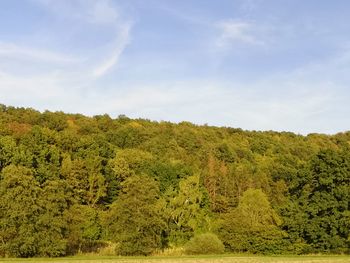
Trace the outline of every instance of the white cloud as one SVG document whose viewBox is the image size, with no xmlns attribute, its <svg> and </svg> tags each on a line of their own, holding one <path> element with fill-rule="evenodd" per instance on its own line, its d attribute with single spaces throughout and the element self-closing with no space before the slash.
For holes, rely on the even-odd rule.
<svg viewBox="0 0 350 263">
<path fill-rule="evenodd" d="M 97 1 L 93 1 L 92 6 L 92 8 L 88 10 L 88 13 L 91 18 L 91 22 L 98 24 L 109 24 L 114 23 L 118 20 L 119 16 L 119 15 L 115 7 L 113 7 L 111 1 L 105 0 L 101 0 Z M 86 0 L 84 0 L 83 3 L 86 4 Z"/>
<path fill-rule="evenodd" d="M 258 28 L 251 23 L 240 21 L 228 20 L 224 20 L 226 21 L 221 21 L 217 23 L 217 27 L 218 27 L 220 31 L 220 35 L 217 41 L 217 45 L 221 47 L 225 47 L 231 45 L 243 43 L 243 44 L 256 45 L 263 45 L 265 42 L 258 38 L 257 32 Z"/>
<path fill-rule="evenodd" d="M 124 82 L 103 83 L 101 78 L 120 62 L 120 57 L 130 41 L 131 22 L 121 17 L 121 12 L 109 1 L 73 1 L 39 0 L 51 9 L 55 9 L 56 15 L 83 23 L 88 30 L 89 26 L 107 28 L 113 40 L 101 45 L 97 49 L 91 48 L 92 55 L 85 51 L 79 52 L 78 60 L 74 54 L 66 55 L 51 49 L 32 49 L 32 45 L 4 43 L 0 43 L 0 83 L 1 103 L 13 105 L 34 107 L 38 109 L 61 110 L 72 112 L 79 112 L 91 115 L 96 114 L 109 113 L 115 116 L 123 113 L 133 117 L 142 117 L 158 120 L 182 121 L 187 120 L 194 122 L 262 130 L 286 130 L 303 133 L 314 132 L 324 132 L 331 133 L 344 129 L 345 125 L 350 129 L 347 119 L 350 112 L 347 102 L 350 98 L 347 85 L 350 81 L 348 72 L 350 67 L 350 52 L 345 52 L 330 60 L 317 64 L 306 65 L 295 71 L 270 75 L 259 81 L 239 82 L 233 78 L 225 81 L 219 79 L 185 80 L 176 82 L 172 80 L 141 82 L 134 81 L 129 79 Z M 261 26 L 250 22 L 227 20 L 215 24 L 219 30 L 218 45 L 222 47 L 234 47 L 238 45 L 264 45 L 268 41 Z M 33 74 L 20 74 L 28 65 L 40 68 Z M 340 119 L 338 123 L 328 124 L 335 119 Z M 11 63 L 11 67 L 6 65 L 5 57 Z M 79 58 L 85 55 L 84 61 Z M 101 6 L 95 5 L 102 2 Z M 23 60 L 27 61 L 24 66 Z"/>
<path fill-rule="evenodd" d="M 305 65 L 293 71 L 270 75 L 259 81 L 253 80 L 249 82 L 238 82 L 233 79 L 229 81 L 215 80 L 189 80 L 180 82 L 166 81 L 154 83 L 144 83 L 130 82 L 121 86 L 118 85 L 118 90 L 111 90 L 103 95 L 99 94 L 93 94 L 97 101 L 103 101 L 101 111 L 111 113 L 115 116 L 122 113 L 132 117 L 143 117 L 158 120 L 168 120 L 176 122 L 186 120 L 200 124 L 207 123 L 213 125 L 219 125 L 235 127 L 252 130 L 266 130 L 289 131 L 305 134 L 314 132 L 335 133 L 350 128 L 347 119 L 350 112 L 347 102 L 350 98 L 347 85 L 350 80 L 350 76 L 344 77 L 344 71 L 350 67 L 350 57 L 346 51 L 337 57 L 325 62 Z"/>
<path fill-rule="evenodd" d="M 347 123 L 347 117 L 350 112 L 347 102 L 350 98 L 346 85 L 350 77 L 345 77 L 344 72 L 350 67 L 350 57 L 348 52 L 344 52 L 331 60 L 323 63 L 306 65 L 294 71 L 267 76 L 260 81 L 238 82 L 233 79 L 229 81 L 215 80 L 195 80 L 151 82 L 147 83 L 129 80 L 123 84 L 117 82 L 110 84 L 102 91 L 99 82 L 80 73 L 70 75 L 66 72 L 48 72 L 29 77 L 9 74 L 0 70 L 0 90 L 2 102 L 11 105 L 29 106 L 39 109 L 62 110 L 70 112 L 78 112 L 90 115 L 108 113 L 114 116 L 125 114 L 131 117 L 142 117 L 157 120 L 166 120 L 177 122 L 185 120 L 200 124 L 207 123 L 211 125 L 228 126 L 252 130 L 264 130 L 291 131 L 304 134 L 315 132 L 335 133 L 350 127 Z"/>
<path fill-rule="evenodd" d="M 115 24 L 120 18 L 119 12 L 117 8 L 111 0 L 76 0 L 72 1 L 68 0 L 31 0 L 34 2 L 45 7 L 46 9 L 50 11 L 58 17 L 66 19 L 79 21 L 87 23 L 97 24 L 104 25 L 111 24 Z"/>
<path fill-rule="evenodd" d="M 49 75 L 26 78 L 20 78 L 0 73 L 0 88 L 2 99 L 13 105 L 28 105 L 39 109 L 62 110 L 70 112 L 78 112 L 90 115 L 108 113 L 114 116 L 124 114 L 136 118 L 140 117 L 177 122 L 185 120 L 200 124 L 207 123 L 211 125 L 228 126 L 252 130 L 264 130 L 291 131 L 304 134 L 315 132 L 333 133 L 344 129 L 344 126 L 330 125 L 333 119 L 337 118 L 346 123 L 346 117 L 350 112 L 345 103 L 350 97 L 338 92 L 339 85 L 318 77 L 338 62 L 331 62 L 322 66 L 308 66 L 297 71 L 268 77 L 258 82 L 242 83 L 233 81 L 205 80 L 190 80 L 179 82 L 166 81 L 155 83 L 150 83 L 131 81 L 123 84 L 119 83 L 113 84 L 119 88 L 108 87 L 103 91 L 98 87 L 100 83 L 90 82 L 85 79 L 76 79 L 77 87 L 73 88 L 74 84 L 71 79 L 65 80 L 63 76 L 58 73 Z M 336 110 L 335 105 L 341 106 Z"/>
<path fill-rule="evenodd" d="M 55 52 L 48 50 L 38 49 L 20 46 L 12 43 L 4 43 L 0 42 L 0 57 L 12 58 L 16 58 L 21 60 L 28 59 L 50 63 L 72 63 L 79 62 L 80 60 L 71 56 Z"/>
<path fill-rule="evenodd" d="M 124 19 L 117 7 L 110 1 L 102 1 L 82 0 L 72 1 L 32 0 L 41 5 L 47 12 L 55 12 L 55 16 L 59 19 L 76 20 L 83 25 L 78 27 L 67 28 L 66 33 L 70 35 L 75 34 L 77 30 L 83 30 L 85 34 L 90 27 L 96 27 L 92 34 L 96 34 L 100 28 L 114 40 L 96 44 L 98 46 L 78 50 L 72 48 L 70 53 L 58 50 L 60 46 L 70 46 L 69 38 L 62 40 L 52 32 L 55 37 L 47 38 L 43 36 L 46 48 L 39 48 L 38 41 L 32 41 L 23 37 L 20 44 L 14 41 L 0 42 L 0 85 L 1 103 L 12 105 L 35 107 L 40 110 L 48 109 L 53 110 L 63 110 L 74 112 L 91 113 L 91 107 L 97 103 L 102 103 L 105 98 L 102 94 L 96 98 L 89 98 L 89 90 L 94 90 L 98 85 L 99 78 L 108 73 L 111 68 L 117 65 L 120 57 L 129 42 L 130 32 L 132 25 L 128 19 Z M 47 32 L 38 29 L 35 36 L 40 38 L 39 32 Z"/>
<path fill-rule="evenodd" d="M 41 76 L 59 70 L 65 80 L 74 77 L 71 81 L 75 81 L 77 75 L 95 79 L 103 76 L 113 67 L 117 65 L 124 50 L 130 41 L 130 32 L 132 25 L 128 19 L 124 19 L 119 13 L 118 7 L 114 6 L 112 1 L 106 0 L 80 0 L 72 1 L 64 0 L 60 1 L 50 0 L 31 0 L 43 7 L 48 12 L 54 13 L 55 17 L 66 20 L 76 20 L 84 25 L 73 29 L 67 28 L 65 35 L 71 35 L 80 34 L 80 30 L 86 34 L 86 29 L 93 28 L 91 35 L 96 33 L 96 38 L 99 38 L 98 32 L 103 29 L 105 35 L 109 34 L 111 40 L 106 39 L 105 43 L 97 42 L 95 47 L 86 48 L 81 50 L 73 49 L 69 55 L 65 53 L 57 51 L 59 46 L 62 46 L 60 36 L 53 33 L 52 37 L 48 39 L 43 34 L 45 48 L 39 48 L 37 42 L 33 43 L 24 40 L 20 45 L 14 42 L 0 42 L 0 69 L 4 71 L 13 72 L 17 72 L 20 78 L 22 73 L 29 72 L 32 68 Z M 69 45 L 70 37 L 63 40 L 65 45 Z M 40 38 L 40 35 L 36 34 L 36 38 Z M 36 45 L 36 49 L 31 47 Z"/>
<path fill-rule="evenodd" d="M 55 98 L 59 100 L 60 99 L 68 95 L 70 88 L 68 87 L 64 88 L 64 82 L 61 78 L 60 74 L 54 72 L 42 75 L 32 76 L 18 76 L 11 74 L 0 72 L 0 90 L 2 95 L 2 99 L 11 103 L 15 104 L 28 102 L 34 100 L 43 102 L 44 101 L 51 100 Z"/>
<path fill-rule="evenodd" d="M 130 41 L 130 33 L 132 25 L 129 19 L 125 19 L 118 7 L 110 0 L 74 0 L 76 1 L 64 0 L 57 1 L 55 0 L 32 0 L 53 14 L 59 19 L 70 21 L 75 25 L 77 23 L 83 24 L 82 29 L 85 30 L 90 26 L 97 32 L 101 30 L 108 31 L 110 40 L 90 50 L 85 51 L 86 56 L 83 62 L 76 69 L 86 76 L 89 76 L 93 78 L 98 78 L 108 73 L 110 69 L 117 65 L 122 54 Z M 47 55 L 51 53 L 50 51 L 45 51 Z M 14 50 L 19 56 L 18 50 Z M 72 69 L 68 68 L 69 74 Z M 95 38 L 100 38 L 97 34 Z"/>
<path fill-rule="evenodd" d="M 127 45 L 129 44 L 130 36 L 130 32 L 131 26 L 130 24 L 126 24 L 121 27 L 121 28 L 118 33 L 119 33 L 116 41 L 115 42 L 113 49 L 100 64 L 95 67 L 93 71 L 93 75 L 96 77 L 100 77 L 107 73 L 111 68 L 118 64 L 119 59 Z"/>
</svg>

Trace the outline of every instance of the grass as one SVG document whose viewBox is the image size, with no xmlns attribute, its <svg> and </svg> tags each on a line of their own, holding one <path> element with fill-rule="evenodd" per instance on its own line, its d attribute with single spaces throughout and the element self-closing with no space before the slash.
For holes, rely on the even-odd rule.
<svg viewBox="0 0 350 263">
<path fill-rule="evenodd" d="M 159 256 L 149 257 L 133 257 L 99 256 L 82 256 L 58 258 L 50 258 L 52 259 L 44 258 L 18 259 L 0 259 L 0 263 L 30 263 L 34 262 L 43 263 L 261 263 L 289 263 L 287 262 L 296 263 L 350 263 L 350 256 L 327 256 L 323 255 L 301 256 L 258 256 L 236 255 L 220 255 L 216 256 L 192 256 L 170 257 L 163 257 Z"/>
</svg>

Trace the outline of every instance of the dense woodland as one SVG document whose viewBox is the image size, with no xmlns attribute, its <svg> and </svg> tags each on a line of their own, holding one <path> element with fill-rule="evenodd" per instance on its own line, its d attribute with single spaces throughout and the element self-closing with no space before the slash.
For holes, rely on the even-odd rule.
<svg viewBox="0 0 350 263">
<path fill-rule="evenodd" d="M 224 245 L 225 251 L 269 254 L 288 253 L 350 253 L 350 132 L 340 133 L 335 135 L 311 134 L 303 136 L 287 132 L 258 132 L 226 127 L 197 126 L 187 122 L 177 124 L 139 119 L 131 119 L 122 115 L 115 119 L 105 115 L 89 117 L 78 114 L 70 114 L 11 107 L 0 105 L 0 256 L 12 257 L 61 256 L 94 251 L 114 244 L 114 253 L 124 255 L 148 255 L 165 249 L 190 247 L 196 243 L 204 245 L 215 242 Z"/>
</svg>

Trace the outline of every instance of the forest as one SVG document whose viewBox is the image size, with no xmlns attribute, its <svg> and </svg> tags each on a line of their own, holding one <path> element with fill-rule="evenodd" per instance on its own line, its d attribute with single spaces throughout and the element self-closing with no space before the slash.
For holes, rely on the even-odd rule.
<svg viewBox="0 0 350 263">
<path fill-rule="evenodd" d="M 238 128 L 197 125 L 186 122 L 176 124 L 164 121 L 158 122 L 145 119 L 131 119 L 124 115 L 114 118 L 107 115 L 89 116 L 46 111 L 0 105 L 0 257 L 56 257 L 97 251 L 106 247 L 112 247 L 115 255 L 151 255 L 167 249 L 182 249 L 190 254 L 204 253 L 301 254 L 319 253 L 350 254 L 350 131 L 332 135 L 318 134 L 300 135 L 289 132 L 259 131 L 246 131 Z"/>
</svg>

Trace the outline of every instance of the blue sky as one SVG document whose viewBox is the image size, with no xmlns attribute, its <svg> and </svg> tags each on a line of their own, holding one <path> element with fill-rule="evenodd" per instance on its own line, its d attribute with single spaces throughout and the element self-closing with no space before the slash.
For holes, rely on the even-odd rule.
<svg viewBox="0 0 350 263">
<path fill-rule="evenodd" d="M 350 1 L 307 0 L 121 0 L 2 0 L 0 4 L 0 103 L 8 105 L 30 107 L 41 110 L 76 112 L 92 115 L 107 113 L 113 117 L 124 114 L 130 117 L 177 122 L 186 121 L 202 124 L 237 127 L 252 130 L 266 130 L 289 131 L 304 134 L 315 132 L 330 134 L 350 130 L 350 88 Z"/>
</svg>

